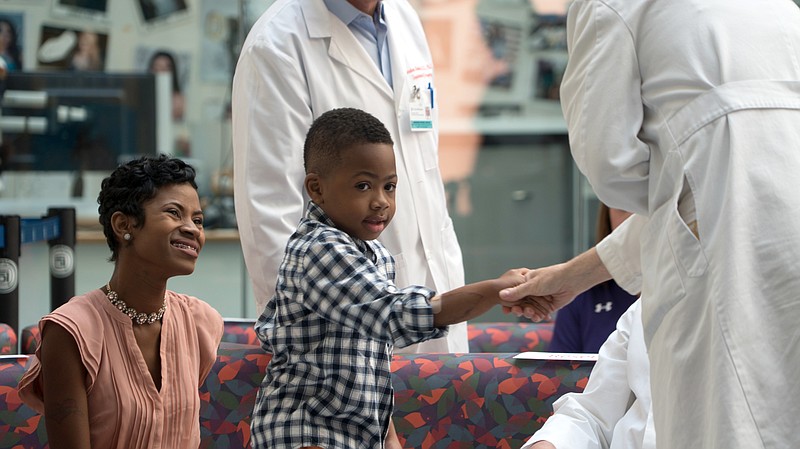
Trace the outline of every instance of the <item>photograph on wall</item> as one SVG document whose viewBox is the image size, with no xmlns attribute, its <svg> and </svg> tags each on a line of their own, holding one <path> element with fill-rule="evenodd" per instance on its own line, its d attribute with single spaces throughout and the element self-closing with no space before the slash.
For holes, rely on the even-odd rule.
<svg viewBox="0 0 800 449">
<path fill-rule="evenodd" d="M 521 45 L 523 28 L 517 24 L 509 23 L 500 20 L 496 20 L 480 17 L 480 24 L 483 36 L 487 46 L 496 60 L 504 61 L 509 70 L 503 73 L 498 74 L 490 81 L 489 86 L 494 89 L 507 90 L 511 90 L 515 75 L 513 71 Z"/>
<path fill-rule="evenodd" d="M 16 71 L 23 70 L 23 59 L 24 47 L 23 43 L 24 31 L 24 14 L 12 12 L 0 12 L 0 57 L 5 62 L 7 71 Z"/>
<path fill-rule="evenodd" d="M 174 122 L 180 122 L 184 119 L 185 111 L 185 99 L 190 72 L 191 62 L 191 56 L 189 52 L 179 51 L 164 47 L 140 46 L 136 48 L 135 55 L 134 67 L 143 72 L 156 73 L 167 72 L 171 75 L 172 83 L 172 117 Z"/>
<path fill-rule="evenodd" d="M 78 71 L 104 71 L 108 39 L 108 34 L 87 29 L 77 29 L 43 25 L 41 29 L 39 46 L 36 52 L 38 67 L 42 69 L 54 69 Z"/>
<path fill-rule="evenodd" d="M 204 0 L 202 4 L 202 24 L 200 62 L 200 73 L 202 81 L 223 83 L 230 83 L 232 79 L 233 69 L 239 50 L 239 8 L 236 2 L 220 2 L 216 0 Z"/>
<path fill-rule="evenodd" d="M 47 0 L 0 0 L 0 5 L 11 4 L 34 5 L 44 4 Z"/>
<path fill-rule="evenodd" d="M 187 0 L 135 0 L 137 1 L 143 22 L 148 25 L 154 25 L 168 23 L 187 15 L 188 9 Z"/>
<path fill-rule="evenodd" d="M 62 15 L 77 16 L 82 16 L 94 18 L 106 18 L 107 7 L 109 0 L 55 0 L 53 7 L 54 13 Z"/>
<path fill-rule="evenodd" d="M 535 85 L 532 91 L 533 97 L 538 99 L 558 101 L 560 98 L 560 89 L 561 83 L 566 67 L 567 59 L 566 54 L 562 55 L 558 54 L 551 54 L 549 55 L 540 55 L 533 60 L 535 77 Z"/>
</svg>

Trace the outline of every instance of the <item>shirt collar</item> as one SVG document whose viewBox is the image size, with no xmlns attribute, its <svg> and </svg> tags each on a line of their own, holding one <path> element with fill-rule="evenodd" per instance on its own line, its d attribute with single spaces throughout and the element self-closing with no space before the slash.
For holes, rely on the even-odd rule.
<svg viewBox="0 0 800 449">
<path fill-rule="evenodd" d="M 306 212 L 306 217 L 311 220 L 315 220 L 328 226 L 336 228 L 336 226 L 332 221 L 325 213 L 323 209 L 312 201 L 309 201 Z M 374 251 L 369 242 L 356 238 L 348 234 L 358 248 L 369 256 L 374 259 L 375 257 Z"/>
<path fill-rule="evenodd" d="M 332 13 L 348 26 L 358 17 L 366 14 L 356 8 L 346 0 L 323 0 L 328 10 Z M 383 1 L 379 1 L 376 9 L 379 13 L 381 22 L 385 20 L 385 14 L 383 5 Z"/>
<path fill-rule="evenodd" d="M 309 201 L 306 211 L 306 216 L 308 219 L 318 221 L 328 226 L 335 227 L 334 223 L 330 219 L 325 213 L 323 209 L 318 205 L 312 201 Z"/>
</svg>

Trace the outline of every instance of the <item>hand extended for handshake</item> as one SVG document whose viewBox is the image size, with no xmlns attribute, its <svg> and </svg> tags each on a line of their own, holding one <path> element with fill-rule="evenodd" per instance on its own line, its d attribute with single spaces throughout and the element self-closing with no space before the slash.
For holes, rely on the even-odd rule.
<svg viewBox="0 0 800 449">
<path fill-rule="evenodd" d="M 500 291 L 500 303 L 505 313 L 512 313 L 518 316 L 522 315 L 534 321 L 541 321 L 550 318 L 552 313 L 563 307 L 574 299 L 577 295 L 599 283 L 607 280 L 611 277 L 594 248 L 566 262 L 533 270 L 520 269 L 526 281 L 513 287 L 507 288 Z"/>
</svg>

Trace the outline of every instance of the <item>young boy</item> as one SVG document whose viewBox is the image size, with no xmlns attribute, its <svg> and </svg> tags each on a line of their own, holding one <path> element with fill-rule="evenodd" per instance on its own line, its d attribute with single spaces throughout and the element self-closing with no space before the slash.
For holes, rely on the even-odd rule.
<svg viewBox="0 0 800 449">
<path fill-rule="evenodd" d="M 264 349 L 273 355 L 257 397 L 251 425 L 253 449 L 312 448 L 337 449 L 362 448 L 401 448 L 391 421 L 393 402 L 390 365 L 394 345 L 400 347 L 443 336 L 448 325 L 474 318 L 498 303 L 499 290 L 523 282 L 525 269 L 509 271 L 500 278 L 468 285 L 440 295 L 422 285 L 399 288 L 394 285 L 395 265 L 391 254 L 376 240 L 394 216 L 397 178 L 392 137 L 379 120 L 361 110 L 345 108 L 325 112 L 313 123 L 307 135 L 304 148 L 306 190 L 312 200 L 295 233 L 290 237 L 279 273 L 276 293 L 268 302 L 255 327 Z"/>
</svg>

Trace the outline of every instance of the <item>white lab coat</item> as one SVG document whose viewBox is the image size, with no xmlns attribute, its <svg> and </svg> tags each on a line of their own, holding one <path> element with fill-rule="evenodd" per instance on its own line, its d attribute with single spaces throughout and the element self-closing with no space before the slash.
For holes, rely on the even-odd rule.
<svg viewBox="0 0 800 449">
<path fill-rule="evenodd" d="M 313 120 L 326 111 L 340 107 L 355 107 L 371 113 L 385 124 L 395 142 L 398 178 L 396 215 L 379 240 L 394 254 L 397 270 L 397 286 L 425 285 L 441 293 L 464 285 L 462 254 L 446 206 L 445 194 L 438 164 L 438 124 L 434 113 L 434 131 L 411 132 L 408 103 L 415 85 L 427 92 L 428 83 L 434 85 L 432 61 L 419 18 L 406 0 L 384 1 L 394 85 L 391 89 L 375 64 L 344 23 L 328 11 L 322 0 L 278 0 L 255 23 L 243 46 L 233 80 L 233 131 L 235 206 L 244 255 L 260 311 L 273 293 L 285 245 L 301 217 L 308 198 L 304 191 L 303 145 L 306 133 Z M 436 352 L 468 352 L 466 323 L 451 326 L 448 337 L 423 343 L 405 351 Z"/>
<path fill-rule="evenodd" d="M 787 448 L 800 446 L 796 426 L 800 412 L 800 383 L 794 379 L 800 362 L 800 153 L 800 11 L 790 0 L 574 0 L 568 15 L 569 62 L 562 84 L 562 102 L 575 161 L 604 203 L 649 217 L 639 220 L 644 332 L 650 355 L 654 414 L 659 448 Z M 614 276 L 631 268 L 619 264 L 629 253 L 603 259 Z M 639 274 L 629 271 L 624 277 L 634 281 Z M 687 226 L 696 220 L 696 234 Z"/>
<path fill-rule="evenodd" d="M 563 396 L 554 403 L 554 413 L 539 431 L 534 434 L 521 449 L 526 449 L 535 442 L 543 440 L 549 441 L 558 449 L 654 449 L 656 441 L 652 415 L 649 381 L 649 362 L 641 322 L 641 300 L 637 300 L 619 319 L 616 329 L 601 347 L 598 354 L 598 360 L 590 375 L 589 381 L 583 393 L 570 393 Z"/>
</svg>

